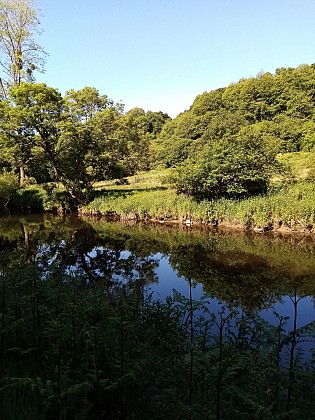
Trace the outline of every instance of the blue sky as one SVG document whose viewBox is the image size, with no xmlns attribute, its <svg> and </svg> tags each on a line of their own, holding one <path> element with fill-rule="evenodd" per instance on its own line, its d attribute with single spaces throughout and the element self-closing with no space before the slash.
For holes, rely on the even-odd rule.
<svg viewBox="0 0 315 420">
<path fill-rule="evenodd" d="M 274 72 L 277 67 L 294 67 L 300 64 L 310 64 L 315 62 L 315 0 L 37 0 L 36 4 L 42 10 L 41 25 L 44 31 L 38 41 L 48 53 L 45 75 L 36 75 L 38 83 L 42 81 L 56 88 L 63 94 L 67 90 L 93 86 L 114 100 L 124 102 L 126 110 L 137 106 L 147 110 L 166 112 L 173 117 L 190 107 L 196 95 L 236 82 L 243 77 L 255 76 L 261 71 Z"/>
</svg>

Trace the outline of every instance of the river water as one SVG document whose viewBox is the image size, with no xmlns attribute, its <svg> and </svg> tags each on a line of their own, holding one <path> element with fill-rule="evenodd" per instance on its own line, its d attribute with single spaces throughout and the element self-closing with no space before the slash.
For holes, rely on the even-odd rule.
<svg viewBox="0 0 315 420">
<path fill-rule="evenodd" d="M 19 217 L 1 217 L 0 222 L 1 256 L 7 258 L 17 258 L 14 251 L 18 250 L 20 263 L 24 260 L 37 260 L 43 271 L 49 270 L 53 263 L 62 266 L 73 274 L 83 276 L 87 282 L 96 282 L 108 277 L 118 283 L 141 281 L 145 287 L 146 293 L 153 292 L 154 298 L 164 299 L 175 290 L 185 296 L 189 295 L 189 280 L 193 281 L 192 298 L 198 302 L 205 293 L 211 302 L 212 311 L 219 311 L 223 304 L 229 309 L 238 308 L 243 311 L 260 313 L 262 317 L 272 324 L 277 324 L 278 316 L 287 317 L 286 328 L 290 331 L 295 310 L 297 314 L 297 328 L 304 327 L 315 320 L 314 300 L 315 284 L 315 238 L 296 234 L 279 235 L 210 230 L 206 228 L 144 224 L 125 224 L 94 218 L 81 218 L 74 216 L 61 217 L 49 215 L 26 215 Z"/>
</svg>

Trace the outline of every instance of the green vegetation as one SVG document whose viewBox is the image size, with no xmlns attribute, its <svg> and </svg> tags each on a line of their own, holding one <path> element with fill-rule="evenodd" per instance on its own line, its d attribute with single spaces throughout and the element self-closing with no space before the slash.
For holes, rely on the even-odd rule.
<svg viewBox="0 0 315 420">
<path fill-rule="evenodd" d="M 313 110 L 311 100 L 315 83 L 315 68 L 305 65 L 294 69 L 280 69 L 273 75 L 265 74 L 198 96 L 189 110 L 172 120 L 162 113 L 145 112 L 138 107 L 124 114 L 122 104 L 116 104 L 105 95 L 100 95 L 96 89 L 87 87 L 78 91 L 70 90 L 63 99 L 57 91 L 42 84 L 20 83 L 9 90 L 11 102 L 3 101 L 1 105 L 2 114 L 0 148 L 3 152 L 2 163 L 7 173 L 17 173 L 21 176 L 19 163 L 23 162 L 24 180 L 38 185 L 19 190 L 12 199 L 3 198 L 11 208 L 57 211 L 74 211 L 80 204 L 80 212 L 94 214 L 114 214 L 124 218 L 171 220 L 190 220 L 217 225 L 221 223 L 268 229 L 283 227 L 312 231 L 314 224 L 312 185 L 315 174 L 315 161 L 313 147 Z M 296 94 L 302 103 L 297 105 Z"/>
<path fill-rule="evenodd" d="M 215 200 L 204 200 L 197 202 L 194 198 L 176 194 L 174 189 L 161 190 L 157 188 L 150 191 L 140 191 L 125 189 L 105 192 L 87 205 L 80 208 L 82 214 L 118 215 L 122 218 L 141 219 L 154 219 L 166 221 L 184 221 L 188 219 L 198 223 L 211 224 L 215 226 L 222 225 L 229 226 L 238 225 L 244 228 L 261 228 L 265 230 L 284 228 L 300 231 L 313 231 L 315 224 L 315 185 L 311 182 L 300 183 L 289 185 L 280 188 L 276 188 L 265 196 L 251 197 L 240 200 L 223 199 Z"/>
<path fill-rule="evenodd" d="M 181 195 L 177 195 L 175 191 L 170 189 L 164 190 L 154 189 L 151 191 L 141 191 L 120 190 L 116 192 L 110 192 L 106 195 L 96 198 L 90 203 L 80 209 L 80 212 L 88 214 L 112 214 L 116 213 L 123 218 L 144 219 L 150 219 L 154 218 L 159 219 L 173 220 L 184 219 L 190 215 L 205 221 L 207 217 L 207 202 L 204 206 L 200 203 L 197 203 L 194 199 L 185 197 Z"/>
<path fill-rule="evenodd" d="M 315 167 L 314 162 L 315 154 L 308 152 L 294 152 L 290 153 L 280 154 L 277 157 L 278 162 L 288 169 L 294 179 L 299 180 L 304 180 L 313 176 L 314 169 Z"/>
<path fill-rule="evenodd" d="M 286 242 L 279 245 L 256 236 L 223 236 L 214 230 L 203 233 L 183 226 L 174 233 L 164 222 L 175 221 L 198 222 L 215 226 L 232 225 L 261 230 L 282 229 L 315 232 L 315 64 L 276 70 L 275 74 L 265 73 L 197 96 L 190 109 L 172 120 L 163 112 L 146 111 L 137 107 L 125 112 L 122 103 L 114 101 L 94 88 L 70 89 L 63 96 L 53 87 L 35 83 L 34 71 L 43 69 L 45 53 L 35 41 L 39 22 L 33 0 L 2 0 L 0 6 L 0 211 L 46 212 L 69 213 L 78 210 L 87 216 L 85 220 L 47 217 L 41 225 L 34 220 L 7 218 L 0 227 L 0 420 L 107 419 L 282 419 L 314 418 L 314 348 L 307 358 L 299 343 L 315 337 L 314 320 L 298 329 L 297 316 L 300 303 L 314 293 L 314 243 L 308 244 L 306 235 L 296 249 Z M 167 257 L 172 269 L 187 281 L 188 299 L 175 291 L 164 300 L 157 300 L 147 287 L 157 282 L 158 252 Z M 292 328 L 288 326 L 289 318 L 274 312 L 275 327 L 260 318 L 256 312 L 283 298 L 288 297 L 293 311 Z M 104 217 L 99 225 L 90 215 L 114 215 L 127 220 L 156 220 L 164 224 L 130 226 L 108 224 Z M 193 288 L 199 281 L 209 295 L 197 302 L 192 299 Z M 219 310 L 214 310 L 207 299 L 216 296 Z"/>
<path fill-rule="evenodd" d="M 15 192 L 18 188 L 18 180 L 14 173 L 2 172 L 4 173 L 0 173 L 0 209 L 5 210 L 3 209 L 7 209 L 7 205 L 14 195 Z"/>
<path fill-rule="evenodd" d="M 10 200 L 10 209 L 14 211 L 33 212 L 37 213 L 46 211 L 49 212 L 60 213 L 73 212 L 76 208 L 76 202 L 64 188 L 52 183 L 47 184 L 38 184 L 18 189 L 16 187 L 14 195 L 13 193 Z"/>
<path fill-rule="evenodd" d="M 279 317 L 279 326 L 273 327 L 258 317 L 245 316 L 235 311 L 230 313 L 224 309 L 207 320 L 202 316 L 194 316 L 194 312 L 207 311 L 206 303 L 191 302 L 178 294 L 168 298 L 165 303 L 144 296 L 140 285 L 129 285 L 128 291 L 118 290 L 110 293 L 105 283 L 89 288 L 84 287 L 79 278 L 66 277 L 57 273 L 40 283 L 34 271 L 23 272 L 23 284 L 18 274 L 4 269 L 6 304 L 2 352 L 2 377 L 0 387 L 2 402 L 1 411 L 4 419 L 48 419 L 64 417 L 75 419 L 96 418 L 104 416 L 144 419 L 157 417 L 190 419 L 211 418 L 274 418 L 286 414 L 298 418 L 312 417 L 314 396 L 312 366 L 303 366 L 297 362 L 293 371 L 281 365 L 279 357 L 283 343 L 292 344 L 284 331 L 285 320 Z M 219 336 L 213 334 L 213 329 L 219 329 Z M 236 324 L 235 333 L 228 332 Z M 285 396 L 292 387 L 290 398 Z M 29 310 L 35 305 L 37 311 Z"/>
<path fill-rule="evenodd" d="M 313 157 L 307 164 L 307 169 L 303 170 L 292 165 L 295 173 L 291 174 L 279 167 L 279 163 L 294 163 L 294 158 L 285 159 L 286 153 L 290 153 L 311 152 L 314 147 L 314 102 L 315 66 L 304 65 L 297 68 L 277 69 L 274 75 L 267 73 L 260 74 L 254 78 L 244 79 L 227 87 L 197 96 L 190 109 L 164 125 L 158 140 L 160 162 L 166 166 L 178 168 L 175 184 L 178 191 L 200 198 L 216 199 L 221 197 L 242 198 L 248 196 L 265 194 L 276 174 L 285 183 L 295 174 L 300 178 L 313 171 Z M 280 159 L 276 158 L 279 153 L 283 155 Z"/>
<path fill-rule="evenodd" d="M 171 182 L 171 178 L 172 170 L 168 169 L 160 169 L 156 170 L 152 170 L 143 172 L 139 172 L 135 175 L 120 179 L 116 180 L 101 181 L 94 183 L 94 189 L 98 191 L 107 190 L 111 191 L 114 190 L 121 191 L 130 190 L 143 190 L 160 189 L 172 187 Z"/>
</svg>

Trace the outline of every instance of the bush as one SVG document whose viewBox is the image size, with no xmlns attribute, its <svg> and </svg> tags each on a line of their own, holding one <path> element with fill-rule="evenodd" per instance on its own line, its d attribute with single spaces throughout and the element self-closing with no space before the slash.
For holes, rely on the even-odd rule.
<svg viewBox="0 0 315 420">
<path fill-rule="evenodd" d="M 225 138 L 205 147 L 194 156 L 186 160 L 184 164 L 178 167 L 176 183 L 177 191 L 181 193 L 192 195 L 200 199 L 203 198 L 213 199 L 222 197 L 233 198 L 242 198 L 266 193 L 271 177 L 279 168 L 276 158 L 278 147 L 274 138 L 257 132 L 253 127 L 249 127 L 240 131 L 238 135 L 230 138 Z"/>
<path fill-rule="evenodd" d="M 19 186 L 17 177 L 15 174 L 7 172 L 3 172 L 5 173 L 0 174 L 0 209 L 6 209 L 7 206 L 10 200 Z"/>
<path fill-rule="evenodd" d="M 42 186 L 38 185 L 34 185 L 24 188 L 22 188 L 16 191 L 10 202 L 10 208 L 17 210 L 33 212 L 51 211 L 53 208 L 53 204 L 49 192 Z"/>
<path fill-rule="evenodd" d="M 57 184 L 49 183 L 50 184 L 33 185 L 17 190 L 10 201 L 10 209 L 32 212 L 41 212 L 45 211 L 62 213 L 75 211 L 77 205 L 75 201 L 67 191 L 63 187 L 59 187 Z"/>
</svg>

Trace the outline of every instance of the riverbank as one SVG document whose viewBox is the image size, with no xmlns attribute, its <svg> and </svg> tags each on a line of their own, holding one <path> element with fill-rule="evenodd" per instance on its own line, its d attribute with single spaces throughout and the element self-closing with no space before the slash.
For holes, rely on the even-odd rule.
<svg viewBox="0 0 315 420">
<path fill-rule="evenodd" d="M 315 233 L 315 185 L 311 182 L 301 182 L 272 190 L 265 196 L 253 197 L 241 200 L 230 200 L 226 199 L 197 201 L 190 197 L 176 194 L 175 190 L 167 188 L 153 188 L 146 190 L 135 190 L 125 189 L 104 191 L 90 203 L 79 208 L 79 214 L 90 215 L 111 216 L 123 220 L 147 220 L 166 223 L 206 224 L 218 227 L 224 227 L 262 231 L 274 230 Z"/>
</svg>

